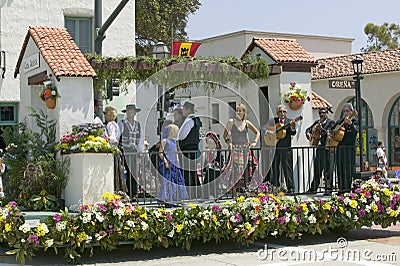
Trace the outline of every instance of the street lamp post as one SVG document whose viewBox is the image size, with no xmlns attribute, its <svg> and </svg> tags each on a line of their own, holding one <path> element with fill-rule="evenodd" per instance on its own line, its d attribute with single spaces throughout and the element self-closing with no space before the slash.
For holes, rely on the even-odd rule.
<svg viewBox="0 0 400 266">
<path fill-rule="evenodd" d="M 353 78 L 356 82 L 355 86 L 356 88 L 355 95 L 356 93 L 356 106 L 358 114 L 358 119 L 359 127 L 358 129 L 359 141 L 360 159 L 359 157 L 360 167 L 360 172 L 362 171 L 363 163 L 363 144 L 362 123 L 362 117 L 361 96 L 361 86 L 360 88 L 361 79 L 363 79 L 362 72 L 362 68 L 363 60 L 358 57 L 354 58 L 351 62 L 353 66 L 354 76 Z"/>
<path fill-rule="evenodd" d="M 162 128 L 161 128 L 164 118 L 164 87 L 161 83 L 158 86 L 158 97 L 157 108 L 159 112 L 158 129 L 159 127 L 160 139 L 161 139 Z M 159 60 L 167 58 L 169 55 L 168 47 L 166 46 L 167 45 L 160 40 L 153 46 L 153 56 L 154 58 Z"/>
</svg>

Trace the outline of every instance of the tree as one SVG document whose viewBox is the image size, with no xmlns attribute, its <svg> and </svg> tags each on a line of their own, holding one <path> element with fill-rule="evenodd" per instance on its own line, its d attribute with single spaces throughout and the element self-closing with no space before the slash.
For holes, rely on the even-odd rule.
<svg viewBox="0 0 400 266">
<path fill-rule="evenodd" d="M 195 13 L 200 8 L 201 4 L 199 0 L 135 0 L 136 16 L 136 34 L 135 38 L 136 44 L 136 51 L 137 55 L 149 56 L 153 53 L 151 47 L 160 40 L 165 43 L 170 48 L 172 44 L 172 40 L 186 40 L 187 34 L 185 30 L 188 20 L 188 16 Z"/>
<path fill-rule="evenodd" d="M 367 43 L 367 47 L 360 48 L 362 52 L 376 51 L 380 51 L 390 49 L 398 48 L 398 40 L 400 33 L 400 26 L 393 23 L 391 24 L 385 23 L 380 26 L 372 23 L 368 23 L 364 28 L 364 32 L 368 38 Z"/>
</svg>

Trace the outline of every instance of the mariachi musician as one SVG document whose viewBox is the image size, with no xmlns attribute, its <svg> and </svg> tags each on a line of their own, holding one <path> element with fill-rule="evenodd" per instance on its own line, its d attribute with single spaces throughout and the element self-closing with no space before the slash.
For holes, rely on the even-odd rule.
<svg viewBox="0 0 400 266">
<path fill-rule="evenodd" d="M 328 195 L 332 194 L 332 181 L 333 167 L 331 155 L 332 153 L 325 147 L 326 143 L 327 135 L 328 131 L 334 127 L 335 121 L 328 118 L 328 111 L 332 111 L 324 106 L 323 108 L 319 108 L 319 119 L 314 122 L 311 126 L 306 129 L 306 137 L 310 142 L 312 146 L 317 146 L 316 154 L 314 161 L 314 178 L 308 191 L 308 193 L 315 194 L 320 184 L 320 181 L 322 176 L 322 172 L 324 173 L 325 181 L 325 190 L 324 195 Z"/>
<path fill-rule="evenodd" d="M 351 190 L 352 177 L 355 172 L 356 141 L 356 137 L 358 132 L 358 122 L 355 116 L 355 112 L 353 107 L 351 103 L 344 103 L 342 110 L 344 118 L 341 119 L 335 123 L 334 128 L 335 128 L 334 133 L 337 134 L 337 130 L 338 132 L 343 131 L 343 136 L 342 140 L 338 144 L 335 157 L 338 177 L 339 194 L 342 194 L 346 192 L 350 192 Z M 335 129 L 339 128 L 338 130 Z"/>
<path fill-rule="evenodd" d="M 294 193 L 295 186 L 293 176 L 293 156 L 291 146 L 291 140 L 292 136 L 296 134 L 296 129 L 295 120 L 292 120 L 286 117 L 287 113 L 287 108 L 283 105 L 279 105 L 276 110 L 277 110 L 277 117 L 275 117 L 268 122 L 268 125 L 278 125 L 278 122 L 281 127 L 289 125 L 285 132 L 286 132 L 285 136 L 277 141 L 275 155 L 272 164 L 272 174 L 271 181 L 272 185 L 279 187 L 280 185 L 280 173 L 281 168 L 285 177 L 285 180 L 288 192 L 290 194 Z M 269 135 L 275 135 L 275 132 L 267 129 L 265 133 L 266 137 Z"/>
</svg>

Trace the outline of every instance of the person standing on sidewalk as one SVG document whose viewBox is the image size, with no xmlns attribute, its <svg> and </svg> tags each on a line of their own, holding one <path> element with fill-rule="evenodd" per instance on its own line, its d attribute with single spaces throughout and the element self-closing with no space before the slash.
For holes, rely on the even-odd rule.
<svg viewBox="0 0 400 266">
<path fill-rule="evenodd" d="M 324 195 L 328 195 L 332 194 L 332 186 L 333 166 L 331 162 L 333 161 L 333 156 L 331 159 L 331 154 L 332 154 L 326 146 L 327 132 L 332 128 L 335 123 L 336 122 L 328 118 L 328 108 L 324 107 L 319 109 L 319 113 L 320 119 L 316 120 L 310 127 L 306 129 L 306 136 L 308 140 L 319 143 L 317 145 L 316 153 L 314 161 L 314 176 L 308 193 L 315 194 L 319 187 L 321 178 L 323 172 L 325 179 L 325 191 Z"/>
</svg>

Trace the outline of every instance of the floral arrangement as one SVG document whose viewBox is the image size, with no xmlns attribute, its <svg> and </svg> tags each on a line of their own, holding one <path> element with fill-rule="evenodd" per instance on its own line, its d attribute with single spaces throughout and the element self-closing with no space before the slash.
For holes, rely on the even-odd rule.
<svg viewBox="0 0 400 266">
<path fill-rule="evenodd" d="M 353 192 L 341 196 L 333 195 L 331 199 L 290 200 L 283 195 L 274 196 L 260 185 L 260 193 L 254 197 L 239 196 L 235 201 L 227 201 L 218 205 L 200 206 L 194 204 L 174 209 L 150 209 L 123 202 L 117 194 L 103 193 L 103 201 L 94 203 L 81 205 L 77 214 L 73 215 L 68 214 L 68 209 L 47 218 L 46 222 L 33 227 L 23 221 L 23 218 L 15 203 L 11 202 L 0 208 L 0 241 L 5 242 L 14 249 L 6 253 L 15 254 L 19 263 L 24 264 L 25 258 L 34 256 L 34 250 L 64 247 L 66 260 L 78 262 L 81 255 L 87 250 L 93 253 L 93 247 L 98 246 L 107 251 L 115 250 L 121 241 L 130 241 L 134 249 L 149 250 L 154 247 L 178 246 L 189 251 L 194 240 L 201 240 L 205 243 L 233 240 L 245 245 L 270 236 L 284 236 L 292 238 L 300 237 L 304 234 L 322 234 L 325 227 L 349 230 L 374 224 L 387 227 L 400 221 L 400 193 L 397 187 L 391 190 L 371 180 L 362 185 Z"/>
<path fill-rule="evenodd" d="M 60 96 L 55 85 L 51 78 L 52 75 L 50 74 L 51 75 L 46 75 L 44 82 L 43 81 L 44 85 L 43 88 L 39 95 L 40 98 L 44 101 L 45 101 L 49 98 L 56 99 L 54 98 L 59 98 Z"/>
<path fill-rule="evenodd" d="M 290 84 L 291 86 L 289 90 L 285 95 L 284 93 L 283 99 L 285 103 L 289 103 L 296 102 L 300 104 L 304 104 L 306 100 L 309 101 L 311 100 L 309 96 L 307 96 L 307 92 L 304 90 L 302 90 L 298 87 L 297 87 L 295 82 L 291 82 Z"/>
<path fill-rule="evenodd" d="M 60 142 L 57 146 L 57 149 L 61 150 L 61 153 L 65 154 L 69 153 L 88 152 L 113 152 L 118 148 L 109 143 L 109 138 L 105 133 L 105 129 L 103 125 L 95 123 L 84 123 L 86 124 L 72 125 L 72 132 L 61 137 Z"/>
</svg>

